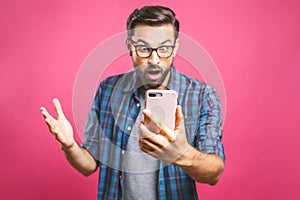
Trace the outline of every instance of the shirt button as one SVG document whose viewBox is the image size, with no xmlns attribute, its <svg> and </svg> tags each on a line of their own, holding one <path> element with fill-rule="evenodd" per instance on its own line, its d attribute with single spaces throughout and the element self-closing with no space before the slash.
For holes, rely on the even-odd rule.
<svg viewBox="0 0 300 200">
<path fill-rule="evenodd" d="M 136 107 L 140 107 L 140 103 L 135 104 L 138 106 Z"/>
<path fill-rule="evenodd" d="M 131 126 L 128 126 L 127 129 L 129 132 L 131 130 Z"/>
<path fill-rule="evenodd" d="M 122 179 L 122 175 L 120 175 L 119 178 Z"/>
<path fill-rule="evenodd" d="M 125 154 L 125 150 L 122 150 L 121 153 L 124 154 Z"/>
</svg>

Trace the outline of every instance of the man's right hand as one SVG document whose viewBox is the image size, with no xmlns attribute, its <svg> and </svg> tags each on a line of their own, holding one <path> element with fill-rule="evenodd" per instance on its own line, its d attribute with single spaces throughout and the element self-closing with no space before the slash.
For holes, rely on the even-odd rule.
<svg viewBox="0 0 300 200">
<path fill-rule="evenodd" d="M 56 140 L 60 142 L 62 148 L 65 149 L 71 148 L 75 143 L 74 135 L 72 126 L 71 125 L 67 119 L 64 114 L 60 103 L 58 99 L 54 98 L 56 99 L 53 99 L 53 104 L 55 108 L 57 116 L 57 120 L 49 114 L 45 107 L 41 107 L 41 113 L 44 117 L 46 123 L 51 133 L 55 136 Z"/>
</svg>

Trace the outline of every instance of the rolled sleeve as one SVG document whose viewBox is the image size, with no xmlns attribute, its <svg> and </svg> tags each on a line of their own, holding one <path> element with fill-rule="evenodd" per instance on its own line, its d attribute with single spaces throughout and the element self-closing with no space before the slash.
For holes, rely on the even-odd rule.
<svg viewBox="0 0 300 200">
<path fill-rule="evenodd" d="M 101 90 L 99 89 L 97 94 L 96 95 L 93 103 L 88 115 L 85 125 L 84 129 L 84 133 L 85 137 L 81 146 L 87 150 L 93 156 L 95 160 L 99 162 L 99 134 L 100 130 L 99 119 L 99 109 L 98 105 L 99 99 L 99 93 Z"/>
<path fill-rule="evenodd" d="M 216 92 L 211 86 L 207 85 L 202 99 L 202 103 L 200 111 L 200 124 L 198 130 L 198 134 L 196 138 L 196 144 L 199 150 L 205 153 L 215 154 L 221 157 L 223 161 L 225 161 L 224 146 L 223 148 L 222 139 L 223 132 L 222 127 L 222 118 L 221 107 L 219 97 Z"/>
</svg>

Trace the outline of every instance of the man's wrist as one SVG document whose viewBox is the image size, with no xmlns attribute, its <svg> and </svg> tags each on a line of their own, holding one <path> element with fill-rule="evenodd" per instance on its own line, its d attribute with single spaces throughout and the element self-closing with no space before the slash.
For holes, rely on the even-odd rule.
<svg viewBox="0 0 300 200">
<path fill-rule="evenodd" d="M 174 164 L 175 164 L 181 167 L 188 167 L 192 166 L 194 159 L 194 155 L 193 157 L 194 152 L 194 148 L 190 145 L 188 145 L 186 149 L 183 153 L 179 158 L 179 159 L 176 160 Z"/>
<path fill-rule="evenodd" d="M 66 153 L 73 152 L 75 151 L 77 146 L 78 146 L 75 140 L 74 140 L 72 144 L 70 145 L 65 145 L 61 143 L 60 144 L 61 149 Z"/>
<path fill-rule="evenodd" d="M 200 160 L 204 159 L 207 155 L 206 153 L 203 153 L 193 147 L 194 146 L 189 145 L 187 148 L 187 150 L 182 154 L 178 160 L 176 160 L 174 164 L 175 164 L 181 167 L 192 167 L 194 163 L 195 163 Z"/>
</svg>

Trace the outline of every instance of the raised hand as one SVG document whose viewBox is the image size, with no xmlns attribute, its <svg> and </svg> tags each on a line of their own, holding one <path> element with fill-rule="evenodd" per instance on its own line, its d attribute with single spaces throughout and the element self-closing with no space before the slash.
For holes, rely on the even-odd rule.
<svg viewBox="0 0 300 200">
<path fill-rule="evenodd" d="M 58 99 L 54 98 L 56 99 L 53 99 L 53 104 L 55 108 L 57 116 L 57 119 L 50 115 L 48 111 L 47 111 L 45 107 L 41 107 L 41 113 L 44 117 L 46 123 L 50 131 L 61 145 L 61 146 L 65 148 L 69 148 L 73 146 L 75 142 L 73 130 L 72 126 L 66 118 L 64 114 L 60 103 Z"/>
</svg>

